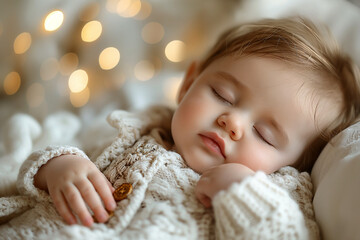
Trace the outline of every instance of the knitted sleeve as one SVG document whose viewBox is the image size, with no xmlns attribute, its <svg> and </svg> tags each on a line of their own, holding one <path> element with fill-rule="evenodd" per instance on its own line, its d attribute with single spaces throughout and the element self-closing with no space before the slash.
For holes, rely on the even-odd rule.
<svg viewBox="0 0 360 240">
<path fill-rule="evenodd" d="M 40 168 L 42 166 L 48 162 L 52 158 L 67 154 L 76 155 L 89 159 L 85 153 L 79 149 L 75 147 L 67 146 L 52 146 L 45 149 L 33 152 L 24 162 L 20 168 L 17 181 L 17 187 L 20 194 L 30 196 L 34 198 L 38 201 L 52 201 L 48 193 L 34 186 L 34 177 Z"/>
<path fill-rule="evenodd" d="M 216 233 L 218 239 L 245 239 L 249 240 L 254 239 L 308 239 L 308 231 L 305 224 L 304 217 L 298 205 L 290 196 L 288 192 L 269 180 L 264 173 L 258 171 L 254 176 L 246 178 L 243 182 L 234 184 L 227 190 L 217 194 L 213 200 L 213 204 L 216 221 Z"/>
<path fill-rule="evenodd" d="M 315 216 L 313 205 L 313 187 L 311 178 L 308 172 L 300 172 L 294 168 L 288 166 L 282 168 L 278 171 L 268 176 L 271 181 L 283 189 L 285 189 L 296 202 L 301 210 L 305 220 L 305 224 L 308 230 L 309 234 L 309 239 L 320 239 L 320 233 L 318 225 L 316 221 Z"/>
</svg>

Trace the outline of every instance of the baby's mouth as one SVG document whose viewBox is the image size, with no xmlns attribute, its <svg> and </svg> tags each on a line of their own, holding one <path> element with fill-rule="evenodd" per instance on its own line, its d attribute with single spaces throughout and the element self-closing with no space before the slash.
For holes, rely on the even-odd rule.
<svg viewBox="0 0 360 240">
<path fill-rule="evenodd" d="M 209 150 L 215 154 L 224 158 L 224 159 L 226 158 L 225 151 L 225 147 L 224 140 L 221 138 L 215 133 L 206 133 L 202 134 L 199 134 L 204 144 L 207 148 Z"/>
</svg>

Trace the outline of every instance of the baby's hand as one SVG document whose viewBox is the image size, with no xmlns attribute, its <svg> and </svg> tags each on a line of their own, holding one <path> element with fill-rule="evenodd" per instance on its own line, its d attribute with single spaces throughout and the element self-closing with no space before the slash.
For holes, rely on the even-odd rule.
<svg viewBox="0 0 360 240">
<path fill-rule="evenodd" d="M 86 226 L 91 226 L 94 221 L 87 207 L 90 208 L 98 222 L 106 222 L 109 216 L 106 210 L 112 211 L 116 208 L 116 203 L 112 195 L 114 189 L 106 178 L 96 167 L 92 162 L 87 159 L 73 155 L 64 155 L 51 159 L 48 163 L 41 167 L 35 177 L 34 181 L 35 185 L 41 189 L 48 191 L 58 212 L 65 220 L 69 224 L 75 224 L 77 221 L 75 215 L 79 218 L 82 224 Z"/>
<path fill-rule="evenodd" d="M 211 207 L 211 203 L 214 196 L 220 191 L 229 188 L 232 183 L 237 182 L 241 182 L 245 177 L 253 175 L 254 171 L 245 166 L 241 164 L 233 163 L 228 163 L 211 168 L 203 173 L 200 179 L 197 184 L 195 191 L 197 197 L 202 204 L 206 207 Z"/>
</svg>

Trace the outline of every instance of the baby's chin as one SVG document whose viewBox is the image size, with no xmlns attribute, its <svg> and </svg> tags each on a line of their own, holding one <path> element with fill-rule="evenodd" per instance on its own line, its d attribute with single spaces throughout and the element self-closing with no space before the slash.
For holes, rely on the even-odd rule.
<svg viewBox="0 0 360 240">
<path fill-rule="evenodd" d="M 189 168 L 190 168 L 199 174 L 202 174 L 208 170 L 214 167 L 220 165 L 218 164 L 208 164 L 203 162 L 197 161 L 186 161 L 186 158 L 185 161 Z"/>
<path fill-rule="evenodd" d="M 195 163 L 188 158 L 188 161 L 187 158 L 185 156 L 180 153 L 179 153 L 182 157 L 187 166 L 199 174 L 201 174 L 205 171 L 204 170 L 201 166 L 199 166 L 198 162 L 197 165 L 195 161 Z"/>
</svg>

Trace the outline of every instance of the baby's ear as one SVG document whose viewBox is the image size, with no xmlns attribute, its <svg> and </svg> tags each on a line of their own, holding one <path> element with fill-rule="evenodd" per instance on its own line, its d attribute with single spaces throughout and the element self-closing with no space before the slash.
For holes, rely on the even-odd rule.
<svg viewBox="0 0 360 240">
<path fill-rule="evenodd" d="M 194 61 L 194 62 L 191 63 L 187 70 L 184 78 L 180 87 L 180 89 L 178 93 L 177 102 L 180 103 L 183 98 L 190 87 L 195 80 L 198 74 L 198 63 Z"/>
</svg>

